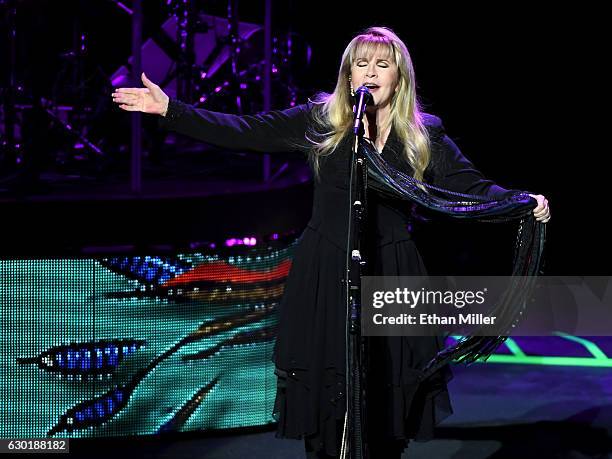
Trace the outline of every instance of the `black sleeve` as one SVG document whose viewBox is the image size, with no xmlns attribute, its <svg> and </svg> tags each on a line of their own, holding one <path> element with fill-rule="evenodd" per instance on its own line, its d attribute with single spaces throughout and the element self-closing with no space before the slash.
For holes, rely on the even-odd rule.
<svg viewBox="0 0 612 459">
<path fill-rule="evenodd" d="M 304 137 L 307 126 L 310 106 L 306 104 L 300 105 L 284 110 L 275 110 L 256 115 L 237 115 L 221 113 L 203 109 L 199 109 L 175 99 L 171 99 L 165 117 L 160 117 L 159 126 L 213 145 L 230 149 L 241 149 L 267 153 L 296 151 L 304 149 Z"/>
<path fill-rule="evenodd" d="M 484 177 L 480 171 L 476 169 L 472 162 L 464 156 L 456 144 L 446 133 L 441 119 L 429 114 L 428 127 L 430 134 L 432 156 L 431 160 L 432 172 L 432 185 L 461 193 L 480 195 L 489 197 L 493 199 L 501 199 L 522 190 L 506 189 Z"/>
</svg>

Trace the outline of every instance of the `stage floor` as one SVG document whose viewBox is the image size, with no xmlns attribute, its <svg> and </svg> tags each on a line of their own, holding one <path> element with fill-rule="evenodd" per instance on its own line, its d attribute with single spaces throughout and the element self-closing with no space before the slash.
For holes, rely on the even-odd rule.
<svg viewBox="0 0 612 459">
<path fill-rule="evenodd" d="M 612 458 L 612 373 L 606 368 L 486 364 L 478 364 L 469 368 L 453 367 L 455 378 L 448 384 L 455 413 L 437 428 L 435 440 L 424 443 L 411 443 L 404 454 L 402 459 L 493 459 L 554 458 L 559 459 Z M 116 440 L 71 440 L 71 458 L 143 458 L 270 459 L 305 458 L 302 441 L 275 439 L 273 430 L 251 433 L 206 437 L 191 435 L 169 441 L 154 440 L 145 438 Z"/>
</svg>

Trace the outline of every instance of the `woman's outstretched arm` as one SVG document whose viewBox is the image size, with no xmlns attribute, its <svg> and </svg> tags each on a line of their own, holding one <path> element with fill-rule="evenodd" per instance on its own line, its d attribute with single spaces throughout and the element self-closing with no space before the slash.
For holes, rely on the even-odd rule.
<svg viewBox="0 0 612 459">
<path fill-rule="evenodd" d="M 301 105 L 285 110 L 275 110 L 256 115 L 238 115 L 226 114 L 203 109 L 199 109 L 175 99 L 170 99 L 159 86 L 149 80 L 143 72 L 142 79 L 145 88 L 118 88 L 113 94 L 113 99 L 121 109 L 128 111 L 140 111 L 144 113 L 160 115 L 160 127 L 221 147 L 231 149 L 243 149 L 264 152 L 283 152 L 299 150 L 304 143 L 304 134 L 306 130 L 309 110 L 308 105 Z"/>
</svg>

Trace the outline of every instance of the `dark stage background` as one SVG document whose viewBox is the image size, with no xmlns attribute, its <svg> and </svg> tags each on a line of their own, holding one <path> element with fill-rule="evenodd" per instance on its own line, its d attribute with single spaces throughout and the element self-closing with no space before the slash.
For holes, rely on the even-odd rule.
<svg viewBox="0 0 612 459">
<path fill-rule="evenodd" d="M 546 274 L 609 274 L 606 205 L 599 197 L 606 194 L 608 148 L 602 107 L 608 92 L 600 72 L 605 63 L 603 15 L 591 7 L 532 5 L 514 3 L 449 4 L 413 2 L 374 2 L 273 1 L 273 33 L 291 29 L 312 46 L 312 65 L 296 78 L 307 93 L 315 89 L 330 91 L 335 81 L 341 52 L 354 33 L 369 25 L 388 25 L 403 38 L 412 54 L 424 110 L 441 116 L 451 137 L 486 176 L 505 187 L 525 189 L 546 195 L 550 203 L 553 220 L 549 223 Z M 75 24 L 88 33 L 88 50 L 85 63 L 90 80 L 86 82 L 87 97 L 103 99 L 100 117 L 94 134 L 101 138 L 130 130 L 126 114 L 112 106 L 104 78 L 124 63 L 130 54 L 130 18 L 111 1 L 42 1 L 19 1 L 17 75 L 29 95 L 48 98 L 61 80 L 64 63 L 59 55 L 72 47 Z M 163 1 L 146 1 L 144 7 L 145 18 L 143 38 L 151 36 L 168 14 Z M 240 2 L 238 13 L 241 21 L 263 23 L 263 1 Z M 0 76 L 5 87 L 8 78 L 6 29 L 2 32 Z M 226 13 L 227 1 L 202 2 L 206 13 L 221 16 Z M 497 228 L 472 229 L 485 235 L 488 246 L 497 244 Z M 119 177 L 127 181 L 129 164 L 126 159 L 122 169 L 112 171 Z M 450 234 L 450 227 L 432 228 L 432 234 Z"/>
</svg>

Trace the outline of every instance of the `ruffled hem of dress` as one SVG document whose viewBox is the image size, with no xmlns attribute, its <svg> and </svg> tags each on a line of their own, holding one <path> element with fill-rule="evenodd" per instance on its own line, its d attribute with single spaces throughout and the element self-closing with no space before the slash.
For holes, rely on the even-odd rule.
<svg viewBox="0 0 612 459">
<path fill-rule="evenodd" d="M 275 371 L 277 378 L 277 390 L 272 415 L 277 424 L 276 438 L 299 439 L 317 437 L 319 441 L 316 449 L 334 457 L 339 454 L 339 445 L 337 439 L 340 434 L 339 429 L 346 409 L 344 393 L 345 387 L 345 377 L 333 368 L 325 369 L 325 383 L 320 389 L 320 398 L 308 383 L 308 370 L 284 370 L 277 367 Z M 453 413 L 446 385 L 453 378 L 449 368 L 445 367 L 425 381 L 421 379 L 422 372 L 414 369 L 408 373 L 401 385 L 388 385 L 391 406 L 402 406 L 403 410 L 393 410 L 393 416 L 381 425 L 387 426 L 383 435 L 387 441 L 403 442 L 404 449 L 411 440 L 419 442 L 430 441 L 434 436 L 434 428 Z"/>
<path fill-rule="evenodd" d="M 276 436 L 278 438 L 301 439 L 323 434 L 323 441 L 327 454 L 334 455 L 338 452 L 327 447 L 336 444 L 338 422 L 344 418 L 344 376 L 336 373 L 335 369 L 329 368 L 325 370 L 325 381 L 322 386 L 308 384 L 309 371 L 297 369 L 284 370 L 277 367 L 274 373 L 278 376 L 276 396 L 272 415 L 274 420 L 278 422 Z"/>
</svg>

